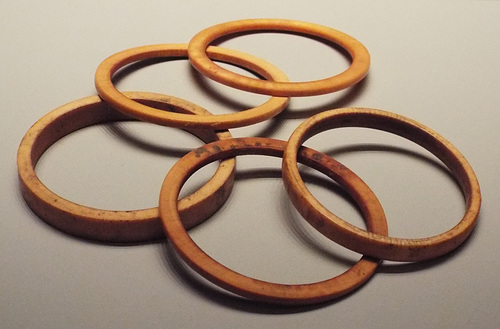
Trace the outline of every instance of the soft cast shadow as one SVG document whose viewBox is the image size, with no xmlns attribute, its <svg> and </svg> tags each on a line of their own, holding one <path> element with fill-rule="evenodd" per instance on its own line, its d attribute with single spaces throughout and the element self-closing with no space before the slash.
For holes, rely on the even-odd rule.
<svg viewBox="0 0 500 329">
<path fill-rule="evenodd" d="M 165 266 L 169 273 L 180 283 L 198 296 L 210 302 L 226 308 L 247 312 L 261 314 L 290 314 L 306 312 L 321 308 L 342 300 L 345 296 L 332 302 L 323 303 L 314 305 L 296 306 L 280 305 L 250 300 L 230 293 L 215 286 L 191 270 L 179 257 L 169 243 L 162 244 L 162 256 Z"/>
<path fill-rule="evenodd" d="M 124 79 L 129 75 L 137 71 L 150 66 L 158 64 L 170 62 L 180 60 L 187 60 L 187 57 L 156 57 L 158 58 L 143 59 L 145 60 L 138 61 L 125 66 L 117 71 L 112 77 L 112 81 L 115 86 L 117 85 Z"/>
<path fill-rule="evenodd" d="M 434 169 L 439 171 L 453 182 L 456 188 L 461 192 L 461 188 L 457 180 L 446 166 L 436 158 L 430 155 L 426 155 L 403 147 L 382 144 L 378 144 L 362 143 L 364 144 L 359 144 L 337 147 L 324 151 L 324 153 L 334 158 L 346 154 L 360 152 L 383 152 L 393 154 L 401 155 L 416 161 L 420 162 L 424 165 L 430 166 Z"/>
<path fill-rule="evenodd" d="M 129 147 L 130 146 L 135 148 L 149 153 L 154 154 L 171 157 L 175 157 L 180 158 L 191 151 L 191 148 L 183 148 L 175 147 L 164 145 L 160 145 L 154 144 L 149 141 L 142 140 L 137 134 L 134 134 L 129 131 L 119 122 L 115 122 L 106 125 L 106 128 L 109 133 L 120 140 L 127 143 Z"/>
<path fill-rule="evenodd" d="M 369 74 L 365 78 L 356 84 L 342 91 L 334 93 L 334 99 L 324 104 L 316 106 L 304 108 L 295 108 L 292 102 L 287 110 L 283 113 L 283 119 L 306 119 L 310 117 L 325 111 L 338 108 L 348 107 L 364 94 L 369 84 Z M 341 92 L 341 96 L 336 96 Z"/>
<path fill-rule="evenodd" d="M 356 261 L 336 254 L 323 245 L 310 233 L 303 227 L 308 225 L 306 221 L 299 214 L 292 211 L 293 207 L 283 187 L 278 206 L 282 209 L 282 213 L 287 215 L 281 218 L 288 230 L 294 237 L 297 241 L 307 248 L 319 255 L 336 263 L 346 266 L 353 266 Z M 348 203 L 357 210 L 360 217 L 362 217 L 361 211 L 351 196 L 340 186 L 335 182 L 325 176 L 319 176 L 307 173 L 301 173 L 302 179 L 309 185 L 316 185 L 332 192 L 332 197 L 338 198 Z M 275 169 L 264 170 L 260 169 L 255 169 L 253 170 L 247 170 L 236 174 L 236 179 L 240 180 L 260 178 L 281 178 L 281 169 Z"/>
</svg>

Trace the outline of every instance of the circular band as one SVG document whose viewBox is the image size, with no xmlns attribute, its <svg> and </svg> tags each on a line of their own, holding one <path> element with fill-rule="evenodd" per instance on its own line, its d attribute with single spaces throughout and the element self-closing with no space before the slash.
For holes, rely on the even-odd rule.
<svg viewBox="0 0 500 329">
<path fill-rule="evenodd" d="M 204 75 L 220 83 L 236 88 L 261 94 L 277 96 L 310 96 L 330 93 L 350 87 L 363 79 L 367 73 L 370 63 L 370 57 L 366 48 L 357 40 L 339 31 L 320 25 L 298 21 L 279 19 L 247 19 L 215 25 L 200 32 L 191 39 L 188 48 L 189 59 L 195 68 Z M 317 37 L 336 44 L 348 51 L 352 60 L 351 66 L 343 72 L 330 78 L 306 82 L 265 81 L 244 76 L 225 69 L 212 62 L 209 58 L 207 48 L 212 42 L 221 37 L 236 33 L 257 31 L 277 31 L 295 33 Z"/>
<path fill-rule="evenodd" d="M 245 154 L 258 154 L 281 157 L 286 144 L 284 141 L 254 137 L 219 141 L 205 145 L 189 153 L 179 160 L 171 169 L 164 180 L 160 195 L 160 216 L 163 222 L 168 238 L 178 253 L 193 269 L 212 282 L 228 290 L 245 297 L 268 302 L 284 304 L 310 304 L 322 302 L 342 296 L 358 287 L 367 280 L 375 271 L 379 261 L 365 256 L 351 268 L 339 276 L 317 283 L 293 285 L 271 283 L 250 278 L 231 270 L 217 262 L 201 250 L 189 236 L 181 223 L 176 207 L 176 202 L 179 193 L 184 183 L 196 170 L 213 161 Z M 307 148 L 301 148 L 299 155 L 299 161 L 326 174 L 345 188 L 358 204 L 366 219 L 368 230 L 382 235 L 387 233 L 387 226 L 383 210 L 374 194 L 362 180 L 348 169 L 328 156 Z"/>
<path fill-rule="evenodd" d="M 283 178 L 289 195 L 298 211 L 317 229 L 327 237 L 352 250 L 378 258 L 395 261 L 418 261 L 430 259 L 443 255 L 458 247 L 469 235 L 475 226 L 481 203 L 481 198 L 479 184 L 472 168 L 460 152 L 449 142 L 441 136 L 427 127 L 415 121 L 393 113 L 371 109 L 347 108 L 349 109 L 337 109 L 321 113 L 310 118 L 304 122 L 294 131 L 289 140 L 284 154 L 283 165 Z M 376 129 L 392 133 L 410 140 L 430 151 L 446 165 L 459 183 L 465 197 L 467 209 L 463 218 L 456 226 L 446 232 L 432 237 L 415 239 L 394 238 L 363 230 L 342 220 L 330 212 L 313 197 L 306 187 L 299 174 L 297 163 L 297 153 L 301 144 L 313 135 L 326 130 L 341 127 L 363 127 Z"/>
<path fill-rule="evenodd" d="M 202 116 L 193 116 L 189 114 L 164 112 L 136 102 L 126 97 L 116 89 L 111 80 L 112 76 L 123 66 L 141 60 L 163 57 L 168 58 L 187 58 L 187 44 L 163 44 L 139 47 L 130 49 L 114 54 L 103 61 L 97 69 L 95 76 L 95 85 L 100 96 L 117 110 L 140 120 L 167 126 L 178 127 L 225 129 L 246 126 L 267 120 L 275 116 L 285 109 L 290 99 L 283 97 L 273 97 L 263 104 L 254 108 L 235 113 L 218 115 Z M 286 75 L 269 63 L 265 61 L 244 53 L 211 46 L 207 51 L 208 55 L 215 60 L 225 62 L 245 68 L 258 74 L 270 80 L 279 81 L 288 81 Z"/>
<path fill-rule="evenodd" d="M 66 135 L 81 128 L 101 123 L 116 121 L 134 120 L 112 109 L 96 95 L 69 103 L 54 110 L 43 117 L 28 130 L 19 147 L 17 161 L 21 190 L 24 198 L 31 209 L 46 222 L 67 233 L 89 239 L 110 242 L 137 242 L 165 238 L 157 208 L 128 211 L 101 210 L 80 205 L 64 199 L 51 191 L 37 177 L 35 167 L 42 154 L 55 142 Z M 225 202 L 232 188 L 234 177 L 235 159 L 229 159 L 220 163 L 219 168 L 211 179 L 197 191 L 179 201 L 179 207 L 185 227 L 193 227 L 210 216 Z M 172 97 L 149 93 L 126 93 L 126 96 L 151 106 L 164 110 L 203 115 L 209 115 L 209 112 L 191 103 Z M 191 132 L 206 142 L 222 139 L 232 138 L 228 131 L 217 132 L 205 130 Z"/>
</svg>

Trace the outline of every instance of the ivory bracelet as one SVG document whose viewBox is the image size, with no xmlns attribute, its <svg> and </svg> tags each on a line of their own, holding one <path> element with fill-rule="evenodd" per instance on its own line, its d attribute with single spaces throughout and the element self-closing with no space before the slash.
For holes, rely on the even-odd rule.
<svg viewBox="0 0 500 329">
<path fill-rule="evenodd" d="M 292 134 L 288 142 L 283 159 L 283 178 L 289 195 L 297 210 L 305 217 L 307 221 L 324 235 L 345 247 L 363 254 L 387 260 L 412 262 L 426 260 L 438 257 L 447 253 L 458 247 L 469 235 L 475 226 L 481 203 L 481 197 L 479 184 L 473 169 L 464 157 L 451 143 L 429 128 L 411 119 L 392 113 L 374 109 L 356 108 L 345 108 L 332 110 L 320 113 L 303 122 Z M 423 147 L 432 153 L 444 163 L 458 181 L 465 197 L 467 208 L 464 216 L 458 224 L 446 232 L 432 237 L 413 239 L 397 238 L 366 231 L 342 220 L 326 209 L 310 192 L 305 185 L 300 176 L 297 165 L 297 154 L 302 143 L 314 135 L 325 130 L 340 127 L 363 127 L 376 129 L 392 133 L 410 140 Z"/>
<path fill-rule="evenodd" d="M 370 56 L 366 48 L 359 41 L 344 33 L 331 28 L 316 24 L 298 21 L 281 19 L 248 19 L 228 22 L 212 26 L 196 34 L 189 43 L 188 50 L 189 58 L 194 67 L 204 75 L 220 83 L 239 89 L 261 94 L 277 96 L 312 96 L 330 93 L 350 87 L 363 79 L 367 74 L 370 64 Z M 324 79 L 304 82 L 272 81 L 261 80 L 238 74 L 215 64 L 211 59 L 207 48 L 213 41 L 229 35 L 239 33 L 258 32 L 261 31 L 276 31 L 300 34 L 305 36 L 316 37 L 334 43 L 345 49 L 351 56 L 351 64 L 349 68 L 340 74 Z"/>
<path fill-rule="evenodd" d="M 116 109 L 126 114 L 141 120 L 167 126 L 178 127 L 225 129 L 245 126 L 261 122 L 274 117 L 287 107 L 289 99 L 285 97 L 272 97 L 263 104 L 256 107 L 235 113 L 204 116 L 195 116 L 183 113 L 173 113 L 161 111 L 134 101 L 125 96 L 115 88 L 111 79 L 114 74 L 122 67 L 137 61 L 154 58 L 187 58 L 187 44 L 161 44 L 138 47 L 126 50 L 115 54 L 107 58 L 98 66 L 95 76 L 95 84 L 99 95 Z M 207 51 L 208 55 L 215 60 L 225 62 L 245 68 L 258 74 L 269 80 L 282 81 L 288 81 L 286 75 L 277 68 L 265 61 L 244 53 L 217 47 L 210 47 Z"/>
<path fill-rule="evenodd" d="M 185 181 L 197 170 L 210 162 L 245 154 L 257 154 L 281 157 L 286 144 L 282 141 L 273 139 L 253 137 L 223 140 L 208 144 L 192 151 L 179 160 L 171 169 L 164 180 L 160 194 L 160 214 L 168 239 L 183 260 L 192 268 L 207 279 L 225 289 L 244 297 L 266 302 L 284 304 L 310 304 L 328 301 L 346 294 L 357 288 L 369 279 L 374 273 L 378 264 L 378 260 L 364 256 L 351 268 L 339 276 L 323 281 L 314 283 L 293 285 L 272 283 L 248 277 L 226 267 L 210 257 L 190 238 L 181 222 L 176 206 L 176 200 Z M 368 230 L 381 235 L 387 234 L 387 225 L 383 210 L 375 195 L 363 181 L 347 168 L 326 155 L 307 148 L 301 148 L 298 158 L 301 162 L 324 173 L 339 183 L 356 201 L 366 219 Z"/>
<path fill-rule="evenodd" d="M 54 193 L 40 181 L 35 171 L 35 167 L 42 154 L 55 142 L 66 135 L 79 129 L 96 124 L 133 119 L 112 109 L 96 95 L 69 103 L 54 110 L 43 117 L 28 130 L 19 147 L 17 160 L 21 191 L 28 206 L 44 221 L 64 232 L 87 239 L 109 242 L 141 242 L 164 238 L 164 234 L 158 213 L 158 208 L 126 211 L 117 211 L 92 208 L 69 201 Z M 231 191 L 234 178 L 235 159 L 229 159 L 220 163 L 219 167 L 213 177 L 197 191 L 179 201 L 178 205 L 184 225 L 188 228 L 195 226 L 210 216 L 225 202 Z M 208 116 L 209 112 L 191 103 L 173 97 L 150 93 L 126 93 L 125 95 L 136 101 L 167 111 L 174 111 Z M 208 130 L 191 131 L 206 142 L 221 139 L 232 138 L 228 131 L 215 132 Z"/>
</svg>

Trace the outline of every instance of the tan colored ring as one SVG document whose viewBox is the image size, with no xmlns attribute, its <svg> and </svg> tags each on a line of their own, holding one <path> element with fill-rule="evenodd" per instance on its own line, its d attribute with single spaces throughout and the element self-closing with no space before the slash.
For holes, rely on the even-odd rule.
<svg viewBox="0 0 500 329">
<path fill-rule="evenodd" d="M 372 109 L 352 108 L 327 111 L 314 116 L 302 123 L 293 133 L 288 142 L 283 161 L 283 177 L 289 196 L 300 213 L 317 229 L 327 237 L 347 248 L 364 254 L 383 259 L 395 261 L 419 261 L 431 259 L 446 254 L 459 246 L 470 234 L 475 226 L 481 203 L 481 197 L 479 183 L 470 165 L 463 156 L 451 143 L 429 128 L 415 121 L 393 113 Z M 390 237 L 363 230 L 342 220 L 330 212 L 313 197 L 306 187 L 299 174 L 297 163 L 297 151 L 302 143 L 314 135 L 325 130 L 341 127 L 363 127 L 381 130 L 395 134 L 410 140 L 430 151 L 444 163 L 458 181 L 465 197 L 467 209 L 463 218 L 458 224 L 451 229 L 441 234 L 431 237 L 415 239 L 407 239 Z"/>
<path fill-rule="evenodd" d="M 165 237 L 157 208 L 128 211 L 116 211 L 91 208 L 66 200 L 49 190 L 37 177 L 35 167 L 42 154 L 55 142 L 66 135 L 79 129 L 96 124 L 115 121 L 134 120 L 112 109 L 96 95 L 69 103 L 54 110 L 43 117 L 28 130 L 19 147 L 17 161 L 21 189 L 24 199 L 32 210 L 45 221 L 60 230 L 70 234 L 88 239 L 110 242 L 137 242 L 160 239 Z M 179 207 L 185 227 L 193 227 L 213 214 L 225 201 L 230 193 L 234 179 L 235 159 L 229 159 L 220 163 L 219 168 L 211 179 L 197 191 L 179 201 Z M 187 101 L 163 95 L 148 93 L 125 93 L 128 97 L 163 110 L 174 111 L 209 116 L 209 112 Z M 231 138 L 229 131 L 216 132 L 208 130 L 191 132 L 206 142 Z"/>
<path fill-rule="evenodd" d="M 115 54 L 107 58 L 98 66 L 95 76 L 95 84 L 99 95 L 116 109 L 128 115 L 141 120 L 167 126 L 178 127 L 225 129 L 245 126 L 261 122 L 274 117 L 287 107 L 289 99 L 284 97 L 272 97 L 262 105 L 243 111 L 235 113 L 205 116 L 193 116 L 188 114 L 164 112 L 136 102 L 126 97 L 116 89 L 111 80 L 113 75 L 123 66 L 138 61 L 153 58 L 187 58 L 187 44 L 163 44 L 161 45 L 151 45 L 129 49 Z M 280 81 L 288 81 L 287 76 L 277 68 L 265 61 L 244 53 L 217 47 L 210 47 L 207 51 L 208 55 L 215 60 L 225 62 L 245 68 L 258 74 L 269 80 Z"/>
<path fill-rule="evenodd" d="M 213 161 L 245 154 L 258 154 L 281 157 L 286 144 L 283 140 L 253 137 L 219 141 L 208 144 L 189 153 L 179 160 L 171 169 L 164 180 L 160 195 L 160 216 L 162 220 L 169 240 L 182 258 L 191 267 L 207 279 L 223 288 L 245 297 L 271 303 L 290 304 L 310 304 L 328 301 L 346 294 L 358 287 L 369 279 L 374 274 L 379 261 L 365 256 L 351 268 L 337 277 L 316 283 L 292 285 L 272 283 L 251 278 L 233 271 L 222 265 L 203 252 L 189 236 L 183 226 L 176 208 L 176 201 L 183 184 L 196 170 Z M 358 204 L 366 219 L 368 230 L 380 235 L 387 234 L 387 225 L 382 207 L 373 193 L 361 179 L 348 169 L 328 156 L 307 148 L 301 148 L 298 159 L 303 163 L 326 174 L 345 188 Z"/>
<path fill-rule="evenodd" d="M 298 21 L 279 19 L 247 19 L 228 22 L 212 26 L 196 34 L 191 40 L 188 47 L 189 58 L 194 67 L 204 75 L 220 83 L 239 89 L 261 94 L 277 96 L 312 96 L 330 93 L 350 87 L 363 79 L 367 74 L 370 63 L 370 56 L 366 48 L 358 41 L 345 33 L 320 25 Z M 295 33 L 307 36 L 314 36 L 336 44 L 348 51 L 352 60 L 351 66 L 344 72 L 326 79 L 304 82 L 265 81 L 244 76 L 220 67 L 211 61 L 206 51 L 208 46 L 217 39 L 231 34 L 257 31 L 277 31 Z"/>
</svg>

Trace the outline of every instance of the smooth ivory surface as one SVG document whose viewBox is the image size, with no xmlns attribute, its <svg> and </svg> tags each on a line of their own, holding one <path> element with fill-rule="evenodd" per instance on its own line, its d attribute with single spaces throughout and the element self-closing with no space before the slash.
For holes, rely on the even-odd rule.
<svg viewBox="0 0 500 329">
<path fill-rule="evenodd" d="M 6 0 L 0 6 L 1 75 L 0 82 L 1 133 L 0 312 L 0 328 L 272 328 L 496 328 L 499 322 L 500 287 L 496 251 L 500 248 L 499 153 L 500 55 L 500 1 L 246 1 L 124 1 L 42 2 Z M 256 136 L 286 139 L 305 118 L 329 108 L 357 106 L 383 109 L 415 119 L 447 138 L 466 158 L 479 178 L 483 200 L 478 225 L 463 247 L 443 258 L 419 264 L 383 263 L 372 279 L 357 291 L 332 303 L 304 308 L 278 307 L 245 301 L 224 292 L 192 273 L 174 254 L 168 242 L 131 245 L 105 245 L 74 238 L 47 225 L 29 210 L 20 194 L 15 157 L 21 139 L 32 124 L 54 108 L 95 93 L 93 77 L 100 62 L 115 52 L 143 45 L 164 43 L 187 43 L 194 34 L 214 24 L 244 18 L 286 18 L 324 25 L 351 35 L 364 44 L 372 56 L 368 77 L 359 86 L 329 95 L 292 99 L 288 110 L 270 121 L 231 130 L 234 137 Z M 189 232 L 194 240 L 219 262 L 248 276 L 275 282 L 304 283 L 330 278 L 348 269 L 360 256 L 329 241 L 310 228 L 293 207 L 280 180 L 280 159 L 253 156 L 239 158 L 235 187 L 227 203 L 211 219 Z M 194 137 L 178 130 L 144 123 L 122 123 L 85 128 L 58 142 L 42 156 L 36 170 L 42 181 L 61 196 L 86 205 L 124 210 L 157 206 L 159 190 L 167 171 L 181 154 L 203 144 Z M 465 205 L 459 189 L 442 165 L 426 151 L 401 138 L 365 129 L 346 128 L 320 133 L 305 144 L 333 156 L 363 178 L 379 198 L 386 213 L 390 235 L 412 238 L 442 233 L 461 219 Z M 187 99 L 215 113 L 229 113 L 261 104 L 269 97 L 235 90 L 203 78 L 184 60 L 134 65 L 117 74 L 114 80 L 119 90 L 159 92 Z M 293 35 L 261 33 L 228 40 L 220 44 L 261 57 L 282 69 L 293 82 L 326 78 L 348 67 L 348 60 L 326 44 Z M 362 228 L 364 224 L 358 211 L 330 181 L 312 170 L 304 169 L 304 180 L 318 200 L 334 213 Z M 188 181 L 184 195 L 210 176 L 216 165 L 205 168 Z"/>
</svg>

